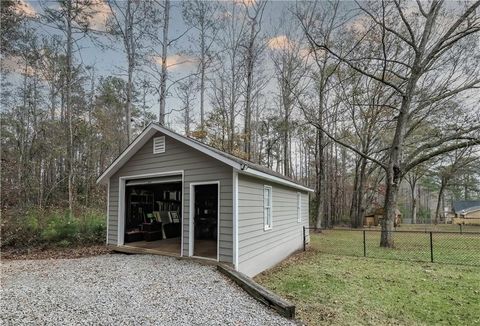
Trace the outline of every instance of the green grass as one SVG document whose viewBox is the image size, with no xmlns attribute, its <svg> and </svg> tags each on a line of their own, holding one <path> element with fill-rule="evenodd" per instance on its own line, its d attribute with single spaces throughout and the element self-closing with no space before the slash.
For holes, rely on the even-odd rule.
<svg viewBox="0 0 480 326">
<path fill-rule="evenodd" d="M 297 317 L 308 325 L 440 325 L 480 325 L 480 267 L 364 258 L 331 255 L 320 252 L 314 246 L 306 252 L 293 257 L 271 270 L 256 277 L 256 281 L 294 303 L 297 308 Z"/>
<path fill-rule="evenodd" d="M 411 233 L 405 232 L 397 232 L 393 233 L 395 247 L 390 249 L 382 248 L 379 246 L 380 238 L 380 234 L 379 230 L 365 230 L 366 246 L 366 257 L 377 258 L 418 261 L 430 262 L 431 258 L 430 245 L 430 233 L 417 231 Z M 434 262 L 439 262 L 455 264 L 474 265 L 480 266 L 480 234 L 469 233 L 465 232 L 461 234 L 457 233 L 433 233 L 432 237 Z M 364 257 L 363 236 L 363 232 L 358 230 L 351 231 L 339 229 L 323 231 L 321 234 L 312 234 L 311 239 L 311 246 L 319 252 L 342 255 L 355 256 Z M 445 231 L 445 229 L 440 229 L 439 231 Z M 401 231 L 405 231 L 404 227 Z"/>
</svg>

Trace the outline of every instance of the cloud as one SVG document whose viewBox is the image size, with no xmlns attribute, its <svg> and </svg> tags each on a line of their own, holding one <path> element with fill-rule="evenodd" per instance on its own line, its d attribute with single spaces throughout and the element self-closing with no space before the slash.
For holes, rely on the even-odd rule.
<svg viewBox="0 0 480 326">
<path fill-rule="evenodd" d="M 268 40 L 268 47 L 273 50 L 284 50 L 293 48 L 295 46 L 295 42 L 289 39 L 287 36 L 283 35 L 280 35 L 273 37 Z"/>
<path fill-rule="evenodd" d="M 369 27 L 370 23 L 370 18 L 365 15 L 357 17 L 353 20 L 352 20 L 346 25 L 347 29 L 354 33 L 358 35 L 362 35 L 366 33 Z"/>
<path fill-rule="evenodd" d="M 181 54 L 172 54 L 167 57 L 167 69 L 171 71 L 176 70 L 193 68 L 196 64 L 197 63 L 197 59 L 193 57 L 187 55 Z M 154 60 L 158 65 L 162 65 L 162 61 L 161 57 L 155 57 Z"/>
<path fill-rule="evenodd" d="M 312 53 L 313 52 L 310 48 L 306 47 L 299 49 L 299 53 L 302 58 L 309 58 L 313 56 Z M 322 49 L 318 49 L 316 50 L 317 54 L 319 54 L 324 55 L 325 51 Z"/>
<path fill-rule="evenodd" d="M 15 10 L 17 14 L 19 14 L 32 18 L 37 16 L 37 13 L 33 7 L 28 2 L 24 0 L 20 0 L 20 1 L 16 3 L 16 7 Z"/>
<path fill-rule="evenodd" d="M 103 0 L 93 0 L 92 2 L 90 14 L 91 16 L 89 20 L 90 26 L 93 29 L 101 31 L 106 31 L 106 25 L 107 21 L 111 14 L 111 10 L 108 4 Z"/>
<path fill-rule="evenodd" d="M 7 70 L 8 71 L 18 74 L 22 74 L 26 73 L 29 77 L 34 75 L 36 71 L 33 67 L 29 65 L 25 66 L 25 62 L 20 56 L 16 56 L 12 55 L 11 56 L 7 56 L 3 58 L 2 58 L 1 62 L 2 68 Z"/>
<path fill-rule="evenodd" d="M 246 6 L 251 6 L 255 4 L 256 2 L 256 0 L 235 0 L 236 3 L 243 4 Z"/>
</svg>

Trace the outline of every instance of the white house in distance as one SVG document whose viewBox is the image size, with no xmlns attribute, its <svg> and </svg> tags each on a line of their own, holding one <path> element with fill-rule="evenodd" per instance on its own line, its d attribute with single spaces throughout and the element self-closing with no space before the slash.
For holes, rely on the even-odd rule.
<svg viewBox="0 0 480 326">
<path fill-rule="evenodd" d="M 235 269 L 248 275 L 253 276 L 275 265 L 303 246 L 303 226 L 309 226 L 309 194 L 312 190 L 276 172 L 256 164 L 241 159 L 174 132 L 152 122 L 106 170 L 96 181 L 108 185 L 107 226 L 107 244 L 117 249 L 132 249 L 147 252 L 157 251 L 169 255 L 210 259 L 232 265 Z"/>
</svg>

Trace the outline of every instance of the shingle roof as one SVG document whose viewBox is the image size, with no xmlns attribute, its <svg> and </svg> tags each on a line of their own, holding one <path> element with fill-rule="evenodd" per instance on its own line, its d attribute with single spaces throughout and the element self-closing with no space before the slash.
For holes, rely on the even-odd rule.
<svg viewBox="0 0 480 326">
<path fill-rule="evenodd" d="M 469 201 L 454 201 L 452 207 L 453 205 L 453 212 L 457 214 L 461 212 L 466 211 L 465 212 L 473 210 L 480 209 L 480 200 L 473 200 Z"/>
<path fill-rule="evenodd" d="M 292 182 L 301 186 L 308 187 L 301 183 L 278 172 L 272 170 L 266 167 L 252 162 L 238 157 L 234 155 L 230 154 L 211 146 L 204 143 L 194 138 L 184 136 L 164 126 L 157 124 L 159 123 L 153 123 L 162 128 L 167 129 L 181 137 L 185 138 L 198 144 L 224 157 L 234 161 L 238 163 L 267 174 Z"/>
</svg>

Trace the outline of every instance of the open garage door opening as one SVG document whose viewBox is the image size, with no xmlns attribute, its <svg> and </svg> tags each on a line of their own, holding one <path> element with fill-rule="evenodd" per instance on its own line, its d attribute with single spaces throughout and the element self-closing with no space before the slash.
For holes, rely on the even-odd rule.
<svg viewBox="0 0 480 326">
<path fill-rule="evenodd" d="M 159 178 L 128 180 L 125 185 L 125 235 L 124 239 L 125 245 L 155 250 L 180 256 L 181 248 L 182 202 L 182 180 L 181 176 L 171 176 Z"/>
</svg>

